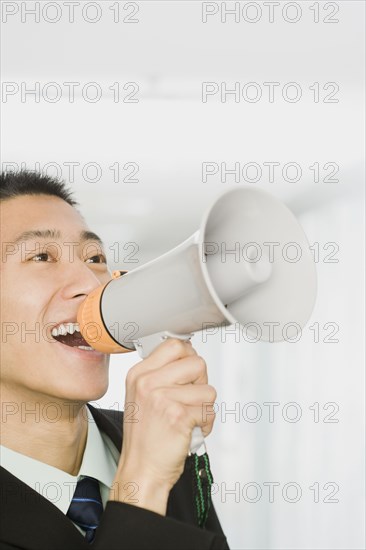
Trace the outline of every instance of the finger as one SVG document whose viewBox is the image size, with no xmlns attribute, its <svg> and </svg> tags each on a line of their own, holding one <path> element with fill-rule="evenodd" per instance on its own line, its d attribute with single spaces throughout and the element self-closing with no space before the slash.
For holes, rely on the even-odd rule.
<svg viewBox="0 0 366 550">
<path fill-rule="evenodd" d="M 144 371 L 157 369 L 172 362 L 186 357 L 195 355 L 197 354 L 190 342 L 172 338 L 168 338 L 156 348 L 151 353 L 145 360 L 140 363 Z"/>
<path fill-rule="evenodd" d="M 170 386 L 166 388 L 159 388 L 156 390 L 162 394 L 163 398 L 189 406 L 196 407 L 200 407 L 205 411 L 211 411 L 212 413 L 214 403 L 216 399 L 217 395 L 215 388 L 207 384 L 201 385 L 185 384 L 187 385 L 174 386 Z"/>
<path fill-rule="evenodd" d="M 197 384 L 207 384 L 208 380 L 206 363 L 202 357 L 196 355 L 180 359 L 148 373 L 148 376 L 151 376 L 151 386 L 154 387 L 174 385 Z"/>
<path fill-rule="evenodd" d="M 203 411 L 201 407 L 197 407 L 187 406 L 187 413 L 190 417 L 191 425 L 190 423 L 192 429 L 197 426 L 201 428 L 203 435 L 206 436 L 211 433 L 215 419 L 215 414 L 212 409 L 212 411 Z"/>
</svg>

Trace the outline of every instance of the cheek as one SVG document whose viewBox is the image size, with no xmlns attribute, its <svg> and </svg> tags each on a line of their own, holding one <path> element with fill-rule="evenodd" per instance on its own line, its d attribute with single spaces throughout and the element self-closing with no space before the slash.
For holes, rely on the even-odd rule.
<svg viewBox="0 0 366 550">
<path fill-rule="evenodd" d="M 28 276 L 18 270 L 13 270 L 7 269 L 2 274 L 1 297 L 1 311 L 7 318 L 14 317 L 14 321 L 20 322 L 24 319 L 32 319 L 36 320 L 39 315 L 46 306 L 54 292 L 51 287 L 51 280 L 48 278 L 30 276 L 33 274 L 28 274 Z"/>
<path fill-rule="evenodd" d="M 39 344 L 42 340 L 44 323 L 44 312 L 46 311 L 48 302 L 46 296 L 52 295 L 45 282 L 31 280 L 27 277 L 21 277 L 15 272 L 11 273 L 4 273 L 2 278 L 1 295 L 1 329 L 2 353 L 3 364 L 9 365 L 28 358 L 30 345 L 34 351 L 34 346 Z"/>
</svg>

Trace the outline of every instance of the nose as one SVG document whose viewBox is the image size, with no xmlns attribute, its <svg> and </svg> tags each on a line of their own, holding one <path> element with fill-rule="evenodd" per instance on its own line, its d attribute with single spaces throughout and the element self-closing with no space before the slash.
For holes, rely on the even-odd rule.
<svg viewBox="0 0 366 550">
<path fill-rule="evenodd" d="M 105 271 L 98 273 L 88 266 L 83 260 L 75 259 L 76 260 L 68 265 L 63 274 L 64 280 L 63 278 L 64 283 L 62 287 L 62 298 L 68 300 L 73 299 L 73 300 L 81 303 L 93 290 L 109 281 L 111 277 L 109 272 Z"/>
</svg>

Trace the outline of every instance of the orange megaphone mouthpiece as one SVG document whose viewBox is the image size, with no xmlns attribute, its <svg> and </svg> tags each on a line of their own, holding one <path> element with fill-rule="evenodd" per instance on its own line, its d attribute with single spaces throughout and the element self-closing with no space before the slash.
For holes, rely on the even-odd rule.
<svg viewBox="0 0 366 550">
<path fill-rule="evenodd" d="M 119 353 L 123 353 L 133 351 L 120 345 L 110 334 L 105 325 L 102 317 L 101 308 L 101 301 L 103 293 L 106 287 L 110 282 L 98 287 L 88 295 L 79 308 L 77 315 L 77 321 L 79 325 L 81 334 L 88 344 L 96 350 L 106 354 Z M 112 280 L 127 272 L 121 271 L 114 271 L 112 274 Z"/>
</svg>

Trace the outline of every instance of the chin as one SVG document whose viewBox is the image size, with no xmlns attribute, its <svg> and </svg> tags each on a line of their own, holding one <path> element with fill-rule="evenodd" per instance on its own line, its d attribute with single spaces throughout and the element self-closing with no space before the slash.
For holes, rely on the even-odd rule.
<svg viewBox="0 0 366 550">
<path fill-rule="evenodd" d="M 97 386 L 99 387 L 89 385 L 83 388 L 77 387 L 67 388 L 64 386 L 61 388 L 54 388 L 53 391 L 49 392 L 48 393 L 58 400 L 62 400 L 66 404 L 68 402 L 76 404 L 77 403 L 86 403 L 96 401 L 104 396 L 108 389 L 108 384 L 103 384 L 103 386 Z"/>
<path fill-rule="evenodd" d="M 61 368 L 58 368 L 49 374 L 47 382 L 43 379 L 46 384 L 41 384 L 49 387 L 43 392 L 60 400 L 74 402 L 84 402 L 95 401 L 104 396 L 108 389 L 109 383 L 109 368 L 108 361 L 102 360 L 91 365 L 79 363 L 63 364 Z"/>
</svg>

